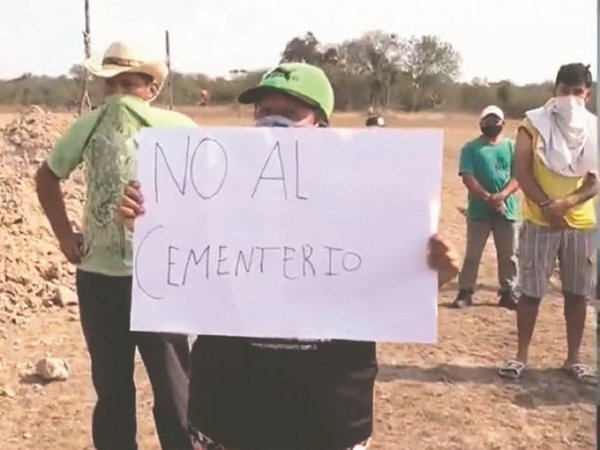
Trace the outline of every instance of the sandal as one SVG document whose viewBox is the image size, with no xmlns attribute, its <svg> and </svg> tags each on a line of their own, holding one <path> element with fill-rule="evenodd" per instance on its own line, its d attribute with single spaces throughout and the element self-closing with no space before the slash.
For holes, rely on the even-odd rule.
<svg viewBox="0 0 600 450">
<path fill-rule="evenodd" d="M 569 366 L 563 366 L 563 370 L 573 378 L 577 381 L 583 384 L 594 385 L 598 385 L 598 379 L 597 375 L 593 372 L 591 368 L 584 364 L 580 363 L 576 363 Z"/>
<path fill-rule="evenodd" d="M 370 444 L 371 438 L 368 438 L 367 440 L 347 449 L 348 450 L 366 450 L 369 448 Z"/>
<path fill-rule="evenodd" d="M 511 360 L 506 362 L 504 366 L 500 368 L 498 372 L 501 377 L 515 380 L 520 379 L 524 370 L 526 366 L 525 364 L 519 361 L 515 360 Z"/>
</svg>

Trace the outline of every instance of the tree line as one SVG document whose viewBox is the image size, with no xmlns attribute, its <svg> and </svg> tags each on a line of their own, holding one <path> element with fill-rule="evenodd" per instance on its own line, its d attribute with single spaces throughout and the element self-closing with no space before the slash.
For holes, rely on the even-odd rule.
<svg viewBox="0 0 600 450">
<path fill-rule="evenodd" d="M 414 36 L 402 39 L 398 34 L 374 31 L 340 43 L 327 44 L 320 42 L 312 32 L 291 39 L 281 53 L 281 62 L 303 61 L 320 66 L 330 78 L 335 89 L 337 110 L 364 110 L 370 107 L 379 110 L 476 112 L 488 104 L 497 104 L 503 108 L 508 116 L 519 117 L 527 110 L 545 102 L 552 93 L 553 81 L 519 86 L 508 80 L 491 83 L 477 78 L 467 82 L 457 82 L 462 60 L 460 53 L 449 43 L 434 35 Z M 53 108 L 74 108 L 80 96 L 82 80 L 86 73 L 81 66 L 75 64 L 67 74 L 58 77 L 40 76 L 25 74 L 17 79 L 0 81 L 0 105 L 25 105 L 38 104 Z M 212 78 L 201 73 L 189 74 L 172 72 L 173 97 L 175 105 L 216 104 L 230 104 L 235 102 L 240 91 L 257 83 L 266 69 L 255 71 L 235 70 L 227 77 Z M 93 103 L 100 103 L 102 96 L 102 83 L 93 79 L 90 84 L 90 92 Z M 164 90 L 158 101 L 165 104 L 167 95 Z M 589 104 L 595 113 L 595 100 Z M 202 91 L 210 93 L 210 99 L 203 95 Z"/>
</svg>

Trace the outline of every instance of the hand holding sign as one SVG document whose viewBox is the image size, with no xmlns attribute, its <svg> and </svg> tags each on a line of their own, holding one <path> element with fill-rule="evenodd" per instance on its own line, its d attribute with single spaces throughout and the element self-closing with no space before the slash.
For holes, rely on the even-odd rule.
<svg viewBox="0 0 600 450">
<path fill-rule="evenodd" d="M 129 230 L 134 230 L 134 220 L 145 212 L 143 205 L 144 200 L 139 182 L 131 181 L 124 189 L 123 196 L 118 207 L 116 216 L 118 221 L 125 224 Z"/>
<path fill-rule="evenodd" d="M 454 248 L 446 241 L 441 238 L 436 234 L 430 238 L 427 257 L 430 268 L 438 272 L 438 286 L 440 287 L 452 280 L 458 275 L 459 269 L 459 265 L 458 257 Z"/>
</svg>

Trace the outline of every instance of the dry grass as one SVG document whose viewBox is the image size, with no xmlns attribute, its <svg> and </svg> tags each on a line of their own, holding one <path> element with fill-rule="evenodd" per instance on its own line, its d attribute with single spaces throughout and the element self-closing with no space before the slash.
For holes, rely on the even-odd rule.
<svg viewBox="0 0 600 450">
<path fill-rule="evenodd" d="M 516 340 L 514 313 L 494 307 L 496 283 L 493 249 L 487 248 L 480 274 L 481 286 L 476 299 L 478 306 L 466 311 L 456 311 L 446 307 L 455 294 L 456 285 L 445 288 L 439 297 L 439 344 L 434 346 L 400 345 L 379 345 L 379 356 L 381 368 L 376 390 L 376 420 L 373 448 L 379 450 L 459 449 L 463 450 L 508 449 L 549 450 L 594 448 L 595 421 L 594 390 L 576 384 L 558 370 L 566 353 L 561 301 L 556 290 L 544 300 L 531 352 L 533 368 L 522 382 L 508 384 L 497 377 L 496 368 L 503 359 L 513 356 Z M 90 383 L 89 364 L 78 322 L 69 321 L 66 310 L 42 313 L 22 328 L 0 330 L 0 386 L 7 385 L 17 391 L 14 399 L 0 397 L 0 440 L 2 449 L 72 450 L 90 448 L 90 418 L 95 396 Z M 457 156 L 462 143 L 477 133 L 477 118 L 457 115 L 399 115 L 388 116 L 389 126 L 416 127 L 443 127 L 445 131 L 445 166 L 441 231 L 463 249 L 465 232 L 464 219 L 457 209 L 465 204 L 465 192 L 457 177 Z M 27 369 L 25 365 L 46 354 L 67 358 L 72 366 L 72 378 L 67 382 L 41 386 L 19 376 Z M 151 393 L 142 367 L 138 361 L 139 441 L 141 449 L 158 449 L 151 416 Z M 200 124 L 249 124 L 249 109 L 208 108 L 187 110 Z M 584 355 L 586 362 L 594 364 L 594 322 L 590 314 L 585 336 Z M 364 116 L 356 114 L 337 114 L 332 123 L 337 126 L 363 126 Z M 0 124 L 5 117 L 0 113 Z"/>
</svg>

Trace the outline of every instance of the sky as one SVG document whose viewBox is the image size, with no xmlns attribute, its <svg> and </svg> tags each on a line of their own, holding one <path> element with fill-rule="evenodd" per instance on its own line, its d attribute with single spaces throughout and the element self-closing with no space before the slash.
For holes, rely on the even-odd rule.
<svg viewBox="0 0 600 450">
<path fill-rule="evenodd" d="M 91 0 L 92 53 L 98 58 L 113 40 L 130 41 L 151 49 L 157 56 L 164 57 L 164 30 L 170 29 L 173 70 L 184 72 L 201 72 L 212 76 L 223 75 L 234 69 L 252 70 L 273 67 L 289 39 L 311 30 L 322 43 L 334 43 L 357 37 L 366 31 L 380 30 L 408 38 L 412 35 L 435 34 L 453 45 L 462 56 L 461 80 L 468 81 L 475 77 L 496 81 L 507 79 L 519 84 L 553 79 L 559 66 L 571 62 L 589 63 L 596 74 L 597 60 L 597 0 L 507 0 L 487 2 L 472 0 L 392 0 L 362 1 L 338 0 L 302 0 L 298 2 L 279 0 Z M 67 73 L 71 66 L 83 61 L 83 0 L 0 0 L 0 79 L 10 79 L 26 73 L 57 75 Z"/>
</svg>

